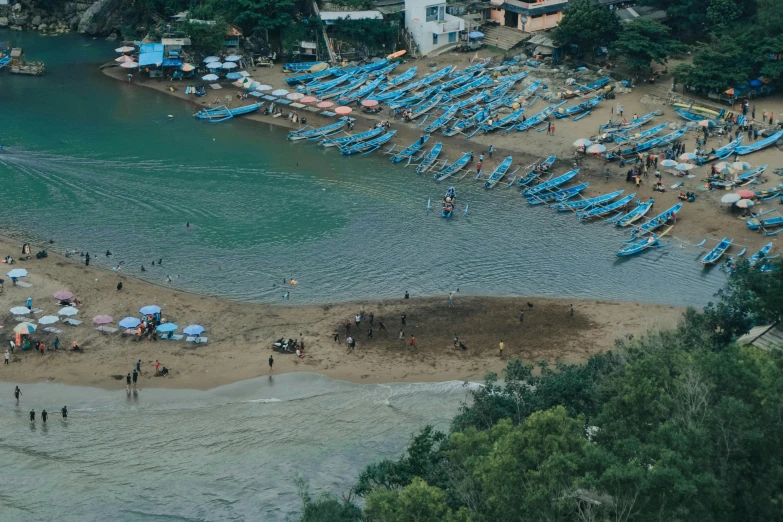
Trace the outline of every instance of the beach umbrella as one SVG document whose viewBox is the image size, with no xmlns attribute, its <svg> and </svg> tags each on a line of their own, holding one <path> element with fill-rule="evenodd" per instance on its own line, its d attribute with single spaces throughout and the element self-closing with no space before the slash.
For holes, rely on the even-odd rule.
<svg viewBox="0 0 783 522">
<path fill-rule="evenodd" d="M 484 37 L 485 36 L 484 33 L 483 33 L 479 31 L 473 31 L 468 34 L 469 38 L 474 39 L 479 39 Z"/>
<path fill-rule="evenodd" d="M 275 96 L 283 96 L 287 94 L 288 94 L 289 91 L 285 89 L 276 89 L 278 90 L 274 90 L 271 94 Z"/>
<path fill-rule="evenodd" d="M 740 195 L 735 193 L 733 194 L 728 194 L 724 195 L 721 199 L 721 202 L 725 204 L 733 204 L 737 202 L 741 199 L 742 199 Z"/>
<path fill-rule="evenodd" d="M 731 167 L 724 163 L 725 164 L 719 164 L 714 166 L 716 172 L 720 174 L 731 174 L 735 173 L 735 170 L 731 168 Z"/>
<path fill-rule="evenodd" d="M 64 307 L 58 311 L 58 315 L 68 316 L 72 316 L 78 314 L 79 310 L 74 307 Z"/>
<path fill-rule="evenodd" d="M 241 71 L 236 74 L 239 74 L 246 77 L 251 75 L 250 74 L 250 73 L 246 71 Z"/>
<path fill-rule="evenodd" d="M 25 334 L 30 334 L 36 331 L 36 326 L 33 324 L 28 322 L 24 322 L 17 325 L 14 329 L 14 333 Z"/>
<path fill-rule="evenodd" d="M 125 317 L 117 324 L 122 328 L 128 329 L 129 328 L 135 328 L 139 326 L 141 322 L 138 318 L 134 317 Z"/>
<path fill-rule="evenodd" d="M 225 69 L 230 69 L 237 68 L 238 66 L 236 63 L 232 62 L 226 62 L 222 64 L 222 68 Z"/>
<path fill-rule="evenodd" d="M 135 48 L 130 46 L 123 46 L 114 50 L 116 51 L 114 52 L 122 53 L 131 52 L 135 50 Z"/>
<path fill-rule="evenodd" d="M 115 59 L 115 62 L 121 63 L 132 62 L 135 60 L 131 57 L 127 55 L 122 55 Z"/>
<path fill-rule="evenodd" d="M 736 191 L 736 194 L 740 196 L 740 198 L 745 199 L 751 199 L 756 196 L 755 192 L 751 190 L 743 189 L 744 190 L 740 190 Z"/>
<path fill-rule="evenodd" d="M 184 63 L 181 67 L 181 70 L 184 72 L 189 72 L 194 70 L 197 68 L 193 65 L 188 63 Z"/>
<path fill-rule="evenodd" d="M 243 57 L 239 55 L 230 55 L 226 57 L 225 60 L 229 62 L 234 62 L 238 61 Z"/>
<path fill-rule="evenodd" d="M 311 103 L 317 101 L 317 98 L 313 96 L 305 96 L 299 100 L 302 103 Z"/>
<path fill-rule="evenodd" d="M 273 90 L 273 87 L 269 85 L 262 85 L 258 87 L 257 86 L 256 91 L 263 92 Z"/>
<path fill-rule="evenodd" d="M 69 300 L 73 298 L 73 294 L 71 292 L 63 290 L 62 290 L 55 292 L 53 295 L 54 298 L 61 301 L 64 300 Z"/>
<path fill-rule="evenodd" d="M 14 269 L 5 274 L 10 278 L 18 278 L 25 277 L 29 274 L 28 273 L 26 269 Z"/>
<path fill-rule="evenodd" d="M 691 153 L 693 152 L 687 152 L 689 153 L 684 153 L 679 156 L 680 161 L 687 161 L 696 159 L 698 157 L 697 154 Z"/>
<path fill-rule="evenodd" d="M 722 169 L 725 168 L 731 168 L 731 164 L 727 162 L 723 161 L 718 163 L 715 165 L 716 170 Z"/>
<path fill-rule="evenodd" d="M 361 105 L 365 107 L 374 107 L 378 105 L 379 103 L 377 100 L 369 99 L 361 102 Z"/>
<path fill-rule="evenodd" d="M 55 323 L 59 321 L 59 318 L 56 316 L 44 316 L 39 319 L 38 322 L 39 325 L 46 325 Z"/>
<path fill-rule="evenodd" d="M 710 128 L 715 126 L 715 122 L 712 120 L 703 120 L 698 122 L 699 127 L 705 127 Z"/>
<path fill-rule="evenodd" d="M 111 316 L 105 315 L 98 315 L 93 318 L 93 323 L 97 325 L 102 325 L 109 324 L 113 322 L 113 318 Z"/>
<path fill-rule="evenodd" d="M 204 58 L 203 62 L 205 63 L 218 62 L 220 61 L 220 58 L 216 56 L 209 56 L 205 58 Z"/>
<path fill-rule="evenodd" d="M 165 333 L 170 332 L 172 332 L 178 329 L 177 325 L 173 323 L 166 323 L 159 325 L 156 329 L 157 332 Z"/>
<path fill-rule="evenodd" d="M 217 75 L 213 74 L 210 74 L 203 76 L 201 79 L 205 81 L 215 81 L 219 79 L 219 78 Z"/>
<path fill-rule="evenodd" d="M 593 143 L 588 139 L 577 139 L 573 144 L 574 147 L 585 147 L 585 148 L 591 145 Z"/>
<path fill-rule="evenodd" d="M 586 152 L 589 153 L 593 154 L 602 153 L 606 151 L 606 147 L 603 145 L 597 144 L 593 144 L 586 149 Z"/>
<path fill-rule="evenodd" d="M 740 171 L 748 170 L 752 168 L 752 165 L 746 162 L 742 161 L 732 162 L 731 167 L 734 169 Z"/>
<path fill-rule="evenodd" d="M 139 67 L 137 62 L 129 61 L 131 62 L 127 62 L 120 64 L 120 67 L 130 69 Z"/>
<path fill-rule="evenodd" d="M 223 67 L 223 65 L 221 62 L 217 61 L 213 62 L 211 62 L 207 63 L 206 67 L 209 69 L 219 69 Z"/>
<path fill-rule="evenodd" d="M 317 105 L 318 108 L 328 108 L 333 106 L 334 104 L 333 102 L 329 101 L 321 101 L 323 102 L 319 102 Z"/>
<path fill-rule="evenodd" d="M 337 114 L 346 115 L 351 113 L 352 109 L 349 107 L 343 106 L 339 106 L 341 107 L 338 107 L 333 111 Z"/>
<path fill-rule="evenodd" d="M 696 165 L 684 163 L 680 163 L 674 168 L 677 170 L 681 172 L 688 171 L 696 167 L 694 166 Z"/>
<path fill-rule="evenodd" d="M 231 72 L 233 73 L 228 73 L 226 76 L 227 79 L 234 80 L 238 80 L 244 77 L 239 73 L 237 72 Z"/>
<path fill-rule="evenodd" d="M 239 87 L 244 87 L 244 83 L 242 81 L 236 80 L 238 81 L 232 82 L 232 85 Z"/>
<path fill-rule="evenodd" d="M 751 200 L 747 199 L 742 199 L 735 203 L 735 204 L 738 208 L 747 209 L 752 207 L 756 204 Z"/>
<path fill-rule="evenodd" d="M 138 312 L 144 315 L 152 315 L 160 312 L 161 310 L 160 306 L 154 305 L 149 305 L 142 307 Z"/>
<path fill-rule="evenodd" d="M 183 333 L 189 335 L 198 335 L 202 334 L 205 330 L 203 326 L 194 324 L 192 324 L 183 329 Z"/>
<path fill-rule="evenodd" d="M 12 314 L 17 316 L 22 315 L 26 315 L 30 313 L 32 311 L 28 308 L 19 306 L 21 307 L 16 307 L 9 309 Z"/>
<path fill-rule="evenodd" d="M 299 100 L 305 96 L 301 93 L 295 92 L 287 95 L 286 94 L 286 98 L 293 100 Z"/>
<path fill-rule="evenodd" d="M 665 159 L 660 162 L 660 165 L 666 167 L 673 167 L 677 165 L 678 163 L 677 161 L 670 159 Z"/>
</svg>

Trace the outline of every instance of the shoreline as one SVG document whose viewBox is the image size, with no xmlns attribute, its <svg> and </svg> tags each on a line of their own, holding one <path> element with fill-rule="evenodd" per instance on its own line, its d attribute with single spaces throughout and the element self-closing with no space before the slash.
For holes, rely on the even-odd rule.
<svg viewBox="0 0 783 522">
<path fill-rule="evenodd" d="M 15 262 L 14 268 L 28 268 L 30 288 L 6 285 L 0 299 L 0 334 L 7 346 L 17 322 L 8 310 L 30 298 L 43 310 L 39 316 L 56 314 L 60 306 L 50 295 L 66 288 L 80 299 L 79 327 L 59 326 L 60 351 L 40 354 L 15 351 L 9 365 L 0 370 L 0 381 L 17 384 L 51 382 L 116 390 L 125 389 L 124 376 L 140 358 L 143 372 L 139 387 L 205 390 L 269 374 L 267 360 L 274 353 L 274 375 L 303 371 L 355 383 L 433 382 L 481 380 L 487 371 L 500 372 L 510 358 L 521 357 L 528 363 L 541 360 L 580 363 L 593 354 L 613 349 L 615 338 L 641 334 L 651 328 L 673 326 L 684 309 L 670 306 L 597 300 L 479 297 L 455 296 L 454 307 L 447 307 L 446 297 L 362 301 L 320 306 L 287 306 L 249 303 L 198 295 L 149 283 L 129 275 L 82 264 L 80 259 L 68 259 L 55 252 L 56 242 L 46 259 L 33 259 Z M 111 335 L 97 332 L 91 320 L 97 314 L 111 315 L 115 323 L 124 316 L 138 316 L 137 309 L 151 303 L 163 307 L 163 317 L 179 325 L 202 324 L 209 343 L 197 345 L 183 341 L 138 341 L 119 332 Z M 306 357 L 272 352 L 271 345 L 278 338 L 297 338 L 301 333 L 305 339 Z M 364 321 L 357 334 L 352 318 L 361 309 L 376 316 L 374 338 L 367 338 Z M 21 240 L 0 236 L 0 255 L 19 256 Z M 346 351 L 344 324 L 349 319 L 358 344 L 353 354 Z M 146 377 L 156 359 L 172 371 L 166 378 Z M 51 348 L 55 334 L 41 332 L 33 335 Z M 454 332 L 469 349 L 462 351 L 453 347 Z M 79 353 L 66 349 L 76 340 L 85 351 Z M 500 338 L 506 347 L 502 357 L 497 353 Z M 416 348 L 409 346 L 409 335 L 416 336 Z M 386 323 L 386 332 L 376 330 L 379 321 Z M 335 331 L 340 333 L 340 344 L 332 342 Z M 519 324 L 519 310 L 525 310 L 524 323 Z M 400 328 L 405 330 L 404 341 L 397 339 Z M 574 304 L 575 314 L 569 318 L 569 304 Z M 401 326 L 401 314 L 406 313 L 406 326 Z M 116 291 L 117 282 L 123 281 L 123 291 Z"/>
</svg>

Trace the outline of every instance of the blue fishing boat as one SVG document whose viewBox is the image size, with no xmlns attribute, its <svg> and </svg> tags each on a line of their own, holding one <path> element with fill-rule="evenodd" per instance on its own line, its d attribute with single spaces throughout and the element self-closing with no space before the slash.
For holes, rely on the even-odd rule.
<svg viewBox="0 0 783 522">
<path fill-rule="evenodd" d="M 763 219 L 753 218 L 745 222 L 747 226 L 750 230 L 756 230 L 774 228 L 783 226 L 783 216 L 778 216 L 771 218 L 767 219 Z"/>
<path fill-rule="evenodd" d="M 345 155 L 366 154 L 373 152 L 392 139 L 397 131 L 395 130 L 387 133 L 372 140 L 351 144 L 340 148 L 341 153 Z"/>
<path fill-rule="evenodd" d="M 651 248 L 659 246 L 659 239 L 666 233 L 659 235 L 654 233 L 649 236 L 630 243 L 617 252 L 617 257 L 622 257 L 635 255 Z"/>
<path fill-rule="evenodd" d="M 588 220 L 606 215 L 613 212 L 623 209 L 632 201 L 636 194 L 633 193 L 618 200 L 608 205 L 595 207 L 585 212 L 577 213 L 576 216 L 582 220 Z"/>
<path fill-rule="evenodd" d="M 642 236 L 652 232 L 667 223 L 672 218 L 676 218 L 677 213 L 682 209 L 684 203 L 677 203 L 677 204 L 650 220 L 646 223 L 636 228 L 632 232 L 632 236 Z"/>
<path fill-rule="evenodd" d="M 566 183 L 572 179 L 578 174 L 580 169 L 577 168 L 562 175 L 539 184 L 529 188 L 527 188 L 522 191 L 522 195 L 526 197 L 531 197 L 560 186 Z"/>
<path fill-rule="evenodd" d="M 445 91 L 447 91 L 451 89 L 455 89 L 471 81 L 474 77 L 470 74 L 461 74 L 454 77 L 448 81 L 441 84 L 441 88 Z"/>
<path fill-rule="evenodd" d="M 211 123 L 218 123 L 240 115 L 247 114 L 258 110 L 263 103 L 257 103 L 235 108 L 228 108 L 225 104 L 209 110 L 205 108 L 193 115 L 198 119 L 208 121 Z"/>
<path fill-rule="evenodd" d="M 439 117 L 424 129 L 425 132 L 430 133 L 435 132 L 445 126 L 449 124 L 454 118 L 456 114 L 458 109 L 450 107 Z"/>
<path fill-rule="evenodd" d="M 550 206 L 550 207 L 558 212 L 571 212 L 579 210 L 586 210 L 610 202 L 624 193 L 624 190 L 618 190 L 613 192 L 577 201 L 573 201 L 557 203 Z"/>
<path fill-rule="evenodd" d="M 10 63 L 11 58 L 10 54 L 9 56 L 7 56 L 0 58 L 0 69 L 1 69 Z"/>
<path fill-rule="evenodd" d="M 345 93 L 337 99 L 337 103 L 345 105 L 355 101 L 360 100 L 370 95 L 380 84 L 383 80 L 383 77 L 379 77 L 358 89 L 352 92 Z"/>
<path fill-rule="evenodd" d="M 426 144 L 430 137 L 430 134 L 425 134 L 418 140 L 404 149 L 392 156 L 390 160 L 394 163 L 397 163 L 405 159 L 410 158 L 422 148 Z"/>
<path fill-rule="evenodd" d="M 466 153 L 453 163 L 449 165 L 444 168 L 433 176 L 436 181 L 441 181 L 447 178 L 460 171 L 464 167 L 471 161 L 471 153 Z"/>
<path fill-rule="evenodd" d="M 709 118 L 704 115 L 691 112 L 686 109 L 677 108 L 673 108 L 675 112 L 684 119 L 691 122 L 697 122 L 705 120 L 716 121 L 711 118 Z"/>
<path fill-rule="evenodd" d="M 431 168 L 433 164 L 437 159 L 441 152 L 443 147 L 442 142 L 437 142 L 435 145 L 416 168 L 416 172 L 420 174 L 426 171 Z"/>
<path fill-rule="evenodd" d="M 769 253 L 773 247 L 773 243 L 770 242 L 763 247 L 757 252 L 752 256 L 748 260 L 750 265 L 754 266 L 760 261 L 766 258 Z"/>
<path fill-rule="evenodd" d="M 401 62 L 396 61 L 380 69 L 369 71 L 370 78 L 384 78 L 390 73 L 397 67 L 399 66 Z"/>
<path fill-rule="evenodd" d="M 325 64 L 325 62 L 297 62 L 295 63 L 287 63 L 283 65 L 283 72 L 288 73 L 300 72 L 312 70 L 311 69 L 316 66 L 320 66 L 321 64 Z"/>
<path fill-rule="evenodd" d="M 774 144 L 783 137 L 783 130 L 780 130 L 772 135 L 759 141 L 753 143 L 749 145 L 737 147 L 734 152 L 739 155 L 746 155 L 763 149 Z"/>
<path fill-rule="evenodd" d="M 543 174 L 549 171 L 556 159 L 556 154 L 553 154 L 542 162 L 534 166 L 531 171 L 523 176 L 521 176 L 518 182 L 518 186 L 523 187 L 528 185 L 537 179 Z"/>
<path fill-rule="evenodd" d="M 347 84 L 325 91 L 320 91 L 315 95 L 322 100 L 343 96 L 360 87 L 366 82 L 368 76 L 351 77 Z"/>
<path fill-rule="evenodd" d="M 512 156 L 507 156 L 496 168 L 484 184 L 485 188 L 493 188 L 506 174 L 510 168 L 512 163 Z"/>
<path fill-rule="evenodd" d="M 655 116 L 660 114 L 660 111 L 654 111 L 638 118 L 631 120 L 626 123 L 618 120 L 610 120 L 609 124 L 599 126 L 599 129 L 604 132 L 612 132 L 623 131 L 640 126 L 649 121 Z"/>
<path fill-rule="evenodd" d="M 584 94 L 589 93 L 596 90 L 601 89 L 610 83 L 611 79 L 609 77 L 605 77 L 598 80 L 579 87 L 572 92 L 572 96 L 576 96 Z"/>
<path fill-rule="evenodd" d="M 514 74 L 497 78 L 497 81 L 502 83 L 506 82 L 510 82 L 512 85 L 517 82 L 522 80 L 527 77 L 529 73 L 528 71 L 518 73 Z"/>
<path fill-rule="evenodd" d="M 311 82 L 320 78 L 326 78 L 330 76 L 335 75 L 340 73 L 340 69 L 336 67 L 332 67 L 319 72 L 313 73 L 292 77 L 286 78 L 286 84 L 293 86 Z"/>
<path fill-rule="evenodd" d="M 417 71 L 417 65 L 409 69 L 405 72 L 394 78 L 378 88 L 381 92 L 385 92 L 391 89 L 393 89 L 409 81 L 416 75 Z"/>
<path fill-rule="evenodd" d="M 454 103 L 448 106 L 447 109 L 454 109 L 458 111 L 468 107 L 487 100 L 488 96 L 487 94 L 482 92 L 483 93 L 478 93 L 466 99 L 459 102 Z"/>
<path fill-rule="evenodd" d="M 474 73 L 486 68 L 491 61 L 493 57 L 487 57 L 474 64 L 469 66 L 462 70 L 463 73 Z"/>
<path fill-rule="evenodd" d="M 651 198 L 644 203 L 640 203 L 630 212 L 621 217 L 614 222 L 616 226 L 621 227 L 629 226 L 647 214 L 652 208 L 655 200 Z"/>
<path fill-rule="evenodd" d="M 444 135 L 448 136 L 452 136 L 457 134 L 466 132 L 476 126 L 484 123 L 493 117 L 493 113 L 488 110 L 482 110 L 474 115 L 457 121 L 451 128 L 444 131 Z"/>
<path fill-rule="evenodd" d="M 409 120 L 412 121 L 416 119 L 434 108 L 443 102 L 445 98 L 445 94 L 437 94 L 430 99 L 424 101 L 416 106 L 412 107 L 408 116 Z"/>
<path fill-rule="evenodd" d="M 487 133 L 500 129 L 513 124 L 522 116 L 525 111 L 525 108 L 520 108 L 508 115 L 490 124 L 489 122 L 480 126 L 471 134 L 465 137 L 468 139 L 480 131 Z"/>
<path fill-rule="evenodd" d="M 541 82 L 539 79 L 530 85 L 526 88 L 521 91 L 518 95 L 514 96 L 512 103 L 520 103 L 526 100 L 536 92 L 540 86 Z"/>
<path fill-rule="evenodd" d="M 351 75 L 343 75 L 331 80 L 325 81 L 324 82 L 316 81 L 310 83 L 297 85 L 296 89 L 302 93 L 318 95 L 318 93 L 331 91 L 339 86 L 348 82 L 355 76 Z"/>
<path fill-rule="evenodd" d="M 356 142 L 363 141 L 374 138 L 384 132 L 384 127 L 377 127 L 363 133 L 336 138 L 327 138 L 318 143 L 324 147 L 342 147 Z"/>
<path fill-rule="evenodd" d="M 417 88 L 426 87 L 431 85 L 440 80 L 444 77 L 451 73 L 454 68 L 454 65 L 449 65 L 434 73 L 426 77 L 420 81 Z"/>
<path fill-rule="evenodd" d="M 665 123 L 649 129 L 640 133 L 636 133 L 623 136 L 618 136 L 614 138 L 615 143 L 622 144 L 631 141 L 641 140 L 641 139 L 656 135 L 657 134 L 666 128 L 667 124 Z"/>
<path fill-rule="evenodd" d="M 450 187 L 444 197 L 442 208 L 442 217 L 447 218 L 451 217 L 453 212 L 456 199 L 456 193 L 454 187 Z"/>
<path fill-rule="evenodd" d="M 482 77 L 468 83 L 448 94 L 453 98 L 457 98 L 474 90 L 492 84 L 493 82 L 490 78 L 486 77 Z"/>
<path fill-rule="evenodd" d="M 576 115 L 593 109 L 598 103 L 602 102 L 604 97 L 600 96 L 581 103 L 577 105 L 558 110 L 554 113 L 556 118 L 560 119 Z"/>
<path fill-rule="evenodd" d="M 557 191 L 540 193 L 536 195 L 526 197 L 528 203 L 532 205 L 539 205 L 553 201 L 558 202 L 565 202 L 579 194 L 589 186 L 589 182 L 584 182 L 574 186 Z"/>
<path fill-rule="evenodd" d="M 351 120 L 347 118 L 341 118 L 340 121 L 319 128 L 309 129 L 305 128 L 300 130 L 290 132 L 287 139 L 293 141 L 322 137 L 339 131 Z"/>
<path fill-rule="evenodd" d="M 559 104 L 549 106 L 533 116 L 524 121 L 519 123 L 513 127 L 508 129 L 510 131 L 512 128 L 518 131 L 524 131 L 545 121 L 555 110 L 566 102 L 562 102 Z"/>
<path fill-rule="evenodd" d="M 642 143 L 636 144 L 633 147 L 620 151 L 620 155 L 625 156 L 649 150 L 653 148 L 653 147 L 667 145 L 683 136 L 687 130 L 686 128 L 682 128 L 665 136 L 652 139 Z"/>
<path fill-rule="evenodd" d="M 407 98 L 398 98 L 388 101 L 387 104 L 391 109 L 395 109 L 405 107 L 411 107 L 426 101 L 434 95 L 440 93 L 440 86 L 434 86 L 419 92 L 418 92 Z"/>
<path fill-rule="evenodd" d="M 717 262 L 725 253 L 731 245 L 734 239 L 725 238 L 717 244 L 702 260 L 702 264 L 705 266 L 713 264 Z"/>
</svg>

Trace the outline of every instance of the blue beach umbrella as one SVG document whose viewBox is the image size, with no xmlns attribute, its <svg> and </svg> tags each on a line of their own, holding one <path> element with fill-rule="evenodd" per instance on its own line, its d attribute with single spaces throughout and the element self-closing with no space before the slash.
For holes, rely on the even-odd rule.
<svg viewBox="0 0 783 522">
<path fill-rule="evenodd" d="M 23 269 L 14 269 L 5 274 L 10 278 L 17 278 L 26 277 L 28 274 L 27 270 Z"/>
<path fill-rule="evenodd" d="M 177 325 L 173 323 L 166 323 L 159 325 L 156 329 L 157 332 L 164 333 L 172 332 L 178 329 Z"/>
<path fill-rule="evenodd" d="M 227 79 L 236 80 L 240 79 L 244 77 L 245 76 L 238 72 L 231 72 L 233 73 L 228 73 L 226 76 Z"/>
<path fill-rule="evenodd" d="M 204 327 L 200 326 L 201 325 L 192 324 L 183 329 L 183 333 L 189 335 L 199 335 L 205 331 Z"/>
<path fill-rule="evenodd" d="M 134 317 L 125 317 L 118 323 L 121 328 L 135 328 L 139 326 L 141 322 L 138 318 Z"/>
<path fill-rule="evenodd" d="M 219 69 L 223 67 L 223 64 L 220 62 L 211 62 L 206 65 L 206 67 L 209 69 Z"/>
<path fill-rule="evenodd" d="M 162 308 L 156 305 L 149 305 L 142 307 L 138 312 L 144 315 L 152 315 L 160 312 Z"/>
<path fill-rule="evenodd" d="M 220 58 L 216 56 L 208 56 L 210 57 L 206 57 L 203 61 L 205 63 L 209 63 L 213 62 L 220 61 Z"/>
<path fill-rule="evenodd" d="M 208 74 L 204 76 L 203 75 L 202 80 L 207 81 L 215 81 L 219 79 L 219 78 L 217 75 L 213 74 Z"/>
<path fill-rule="evenodd" d="M 239 61 L 242 57 L 239 55 L 230 55 L 226 57 L 225 60 L 229 62 L 234 62 Z"/>
<path fill-rule="evenodd" d="M 479 39 L 484 37 L 485 36 L 484 33 L 477 31 L 473 31 L 468 34 L 469 38 L 474 39 Z"/>
</svg>

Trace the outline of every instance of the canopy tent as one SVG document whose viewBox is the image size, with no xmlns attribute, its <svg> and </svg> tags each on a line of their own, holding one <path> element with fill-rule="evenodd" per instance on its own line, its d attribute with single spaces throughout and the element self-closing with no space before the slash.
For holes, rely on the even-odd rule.
<svg viewBox="0 0 783 522">
<path fill-rule="evenodd" d="M 155 66 L 160 65 L 164 62 L 164 48 L 162 43 L 155 43 L 151 44 L 142 44 L 140 47 L 140 52 L 138 62 L 141 67 L 153 65 Z"/>
<path fill-rule="evenodd" d="M 178 329 L 177 325 L 173 323 L 163 323 L 156 328 L 156 331 L 161 333 L 172 332 Z"/>
<path fill-rule="evenodd" d="M 181 67 L 183 64 L 183 60 L 180 58 L 165 58 L 167 59 L 163 59 L 162 64 L 161 62 L 162 67 Z"/>
</svg>

